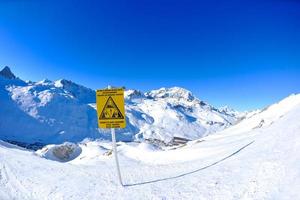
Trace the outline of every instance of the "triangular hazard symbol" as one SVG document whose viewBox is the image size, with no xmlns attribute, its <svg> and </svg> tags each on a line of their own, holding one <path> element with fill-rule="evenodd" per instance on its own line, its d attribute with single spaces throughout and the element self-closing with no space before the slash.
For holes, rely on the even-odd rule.
<svg viewBox="0 0 300 200">
<path fill-rule="evenodd" d="M 124 119 L 123 115 L 122 114 L 113 100 L 112 97 L 109 97 L 103 109 L 99 118 L 100 119 Z"/>
</svg>

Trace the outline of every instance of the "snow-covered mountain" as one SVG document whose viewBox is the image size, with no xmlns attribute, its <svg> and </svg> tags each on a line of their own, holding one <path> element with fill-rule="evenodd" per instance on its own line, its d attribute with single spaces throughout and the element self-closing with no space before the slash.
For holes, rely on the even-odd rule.
<svg viewBox="0 0 300 200">
<path fill-rule="evenodd" d="M 58 142 L 66 140 L 74 141 L 91 136 L 96 133 L 95 128 L 96 118 L 94 117 L 95 111 L 92 107 L 86 104 L 92 102 L 95 98 L 95 94 L 93 90 L 86 88 L 65 80 L 61 80 L 54 82 L 48 80 L 44 80 L 39 82 L 25 82 L 17 78 L 10 79 L 5 76 L 0 76 L 0 99 L 2 105 L 0 109 L 1 120 L 0 123 L 0 135 L 1 139 L 5 139 L 26 142 L 41 142 L 45 143 L 52 142 Z"/>
<path fill-rule="evenodd" d="M 95 91 L 65 79 L 55 81 L 45 80 L 38 82 L 24 81 L 16 77 L 7 66 L 0 73 L 0 99 L 1 103 L 0 110 L 1 119 L 0 124 L 0 139 L 24 142 L 59 143 L 66 141 L 78 142 L 87 137 L 107 139 L 111 138 L 108 130 L 97 128 L 97 122 L 95 106 Z M 200 100 L 187 90 L 177 87 L 171 88 L 163 88 L 144 93 L 136 90 L 128 90 L 125 92 L 126 106 L 126 113 L 127 127 L 124 129 L 117 130 L 117 139 L 125 141 L 141 140 L 158 141 L 164 143 L 171 143 L 174 137 L 184 138 L 188 140 L 193 140 L 226 128 L 239 121 L 242 115 L 228 108 L 220 110 Z"/>
<path fill-rule="evenodd" d="M 144 142 L 138 143 L 129 143 L 119 142 L 117 147 L 123 181 L 126 186 L 121 187 L 118 182 L 115 163 L 111 151 L 111 143 L 106 141 L 86 141 L 76 144 L 66 143 L 58 145 L 49 145 L 36 152 L 29 151 L 4 142 L 0 142 L 0 199 L 122 199 L 206 199 L 210 200 L 221 199 L 243 200 L 250 199 L 268 200 L 279 199 L 296 200 L 300 199 L 300 141 L 300 94 L 294 94 L 274 104 L 259 112 L 252 114 L 241 122 L 226 129 L 197 140 L 189 142 L 185 146 L 167 147 L 162 150 L 153 145 Z M 157 91 L 147 95 L 133 91 L 126 93 L 137 100 L 147 98 L 158 98 L 158 101 L 166 101 L 154 95 L 162 92 Z M 177 99 L 176 95 L 169 102 Z M 179 90 L 177 89 L 163 89 L 164 90 Z"/>
<path fill-rule="evenodd" d="M 171 88 L 163 88 L 151 91 L 144 94 L 138 91 L 132 90 L 127 91 L 125 95 L 128 120 L 134 127 L 139 127 L 139 131 L 136 136 L 137 138 L 142 137 L 145 139 L 152 140 L 154 139 L 168 143 L 175 137 L 190 139 L 191 140 L 196 139 L 223 129 L 230 126 L 238 121 L 238 118 L 231 114 L 219 110 L 195 97 L 190 91 L 177 87 Z"/>
</svg>

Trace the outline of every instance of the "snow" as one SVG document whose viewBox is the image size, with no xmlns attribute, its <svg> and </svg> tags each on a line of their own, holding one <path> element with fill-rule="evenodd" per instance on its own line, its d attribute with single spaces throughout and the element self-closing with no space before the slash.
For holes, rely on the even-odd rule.
<svg viewBox="0 0 300 200">
<path fill-rule="evenodd" d="M 65 79 L 54 81 L 46 79 L 40 82 L 22 81 L 7 68 L 0 74 L 0 139 L 24 142 L 35 142 L 48 144 L 41 149 L 34 151 L 22 148 L 0 140 L 0 200 L 67 199 L 199 199 L 217 200 L 222 199 L 300 199 L 300 134 L 300 94 L 294 94 L 262 110 L 242 113 L 237 112 L 228 107 L 216 108 L 197 98 L 189 91 L 180 87 L 164 88 L 143 93 L 137 90 L 125 90 L 127 125 L 126 129 L 116 130 L 118 141 L 117 145 L 124 187 L 118 183 L 109 130 L 97 129 L 95 98 L 95 91 Z M 170 146 L 173 137 L 185 138 L 191 140 L 185 144 Z M 153 142 L 157 140 L 161 143 Z"/>
<path fill-rule="evenodd" d="M 224 113 L 193 96 L 191 92 L 182 88 L 176 87 L 171 88 L 162 88 L 158 90 L 154 90 L 143 95 L 137 91 L 129 91 L 126 96 L 128 100 L 126 106 L 127 115 L 129 119 L 129 123 L 138 128 L 138 132 L 134 135 L 137 138 L 141 137 L 145 139 L 154 139 L 169 143 L 173 137 L 179 137 L 189 139 L 196 139 L 226 128 L 237 122 L 239 120 L 237 117 Z"/>
<path fill-rule="evenodd" d="M 10 69 L 6 69 L 6 76 L 0 75 L 0 95 L 1 103 L 6 106 L 0 106 L 0 115 L 4 116 L 0 122 L 0 139 L 7 140 L 30 143 L 38 142 L 46 144 L 56 143 L 57 144 L 67 141 L 72 142 L 80 142 L 86 138 L 110 140 L 110 135 L 108 131 L 104 129 L 98 129 L 95 101 L 95 91 L 75 83 L 69 80 L 62 79 L 55 81 L 47 79 L 37 82 L 26 81 L 16 78 L 10 79 L 5 76 L 12 77 L 12 73 Z M 117 141 L 129 141 L 158 140 L 163 144 L 169 144 L 175 136 L 191 140 L 200 138 L 224 129 L 238 122 L 243 116 L 232 114 L 232 109 L 228 114 L 225 110 L 221 111 L 195 97 L 190 91 L 179 87 L 173 87 L 171 88 L 163 88 L 144 93 L 137 90 L 129 90 L 125 91 L 127 128 L 123 129 L 117 130 Z"/>
<path fill-rule="evenodd" d="M 48 80 L 43 80 L 43 81 L 36 83 L 24 85 L 4 84 L 3 86 L 3 99 L 7 105 L 5 109 L 10 111 L 8 112 L 0 108 L 1 115 L 6 116 L 0 125 L 1 134 L 0 135 L 2 139 L 16 140 L 23 142 L 33 142 L 38 141 L 43 143 L 54 142 L 62 142 L 67 140 L 72 141 L 78 141 L 83 139 L 86 137 L 94 137 L 98 132 L 96 125 L 97 120 L 94 116 L 95 110 L 88 105 L 80 102 L 81 100 L 75 98 L 72 94 L 65 90 L 54 86 L 54 83 Z"/>
<path fill-rule="evenodd" d="M 300 105 L 300 94 L 293 94 L 279 102 L 272 105 L 255 114 L 251 115 L 247 118 L 249 120 L 245 120 L 236 125 L 237 126 L 230 127 L 226 130 L 223 132 L 233 132 L 237 129 L 239 130 L 248 131 L 262 127 L 267 127 L 271 125 L 277 120 L 281 118 L 286 114 L 293 110 L 296 107 Z"/>
<path fill-rule="evenodd" d="M 146 95 L 151 97 L 154 98 L 169 98 L 174 99 L 185 102 L 188 101 L 190 102 L 194 100 L 195 99 L 191 92 L 185 89 L 178 87 L 174 87 L 170 88 L 161 88 L 157 90 L 154 90 L 146 94 Z"/>
<path fill-rule="evenodd" d="M 130 199 L 247 199 L 300 199 L 299 189 L 300 185 L 300 134 L 300 94 L 289 97 L 281 101 L 229 128 L 177 147 L 160 147 L 144 142 L 132 142 L 128 143 L 118 142 L 118 150 L 123 180 L 125 187 L 119 186 L 113 157 L 111 153 L 111 143 L 100 140 L 92 141 L 86 140 L 78 144 L 77 148 L 81 148 L 81 153 L 68 162 L 60 162 L 54 161 L 47 156 L 43 157 L 36 152 L 29 151 L 0 141 L 0 199 Z M 266 121 L 262 126 L 257 127 L 262 118 Z"/>
</svg>

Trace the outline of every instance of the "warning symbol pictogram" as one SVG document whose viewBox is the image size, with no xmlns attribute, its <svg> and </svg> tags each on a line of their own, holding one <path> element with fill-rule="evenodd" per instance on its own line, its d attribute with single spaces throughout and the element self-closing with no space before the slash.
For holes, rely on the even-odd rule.
<svg viewBox="0 0 300 200">
<path fill-rule="evenodd" d="M 123 115 L 122 114 L 113 100 L 112 97 L 109 97 L 103 109 L 99 118 L 100 119 L 104 119 L 102 120 L 109 119 L 124 119 Z"/>
</svg>

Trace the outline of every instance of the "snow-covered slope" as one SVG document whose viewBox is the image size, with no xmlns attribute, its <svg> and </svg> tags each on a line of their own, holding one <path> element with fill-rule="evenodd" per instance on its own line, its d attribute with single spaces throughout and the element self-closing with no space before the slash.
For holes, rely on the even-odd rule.
<svg viewBox="0 0 300 200">
<path fill-rule="evenodd" d="M 24 150 L 0 141 L 0 199 L 91 199 L 203 199 L 207 200 L 230 199 L 235 200 L 248 199 L 271 200 L 276 199 L 281 200 L 286 199 L 291 200 L 300 199 L 300 133 L 300 94 L 290 96 L 278 103 L 271 106 L 236 125 L 212 135 L 188 143 L 184 146 L 162 150 L 148 143 L 118 143 L 118 149 L 122 174 L 125 187 L 121 187 L 118 183 L 114 161 L 111 151 L 110 143 L 101 141 L 86 141 L 81 143 L 75 149 L 80 149 L 81 153 L 71 161 L 64 163 L 53 161 L 52 157 L 47 155 L 47 149 L 37 153 Z M 50 146 L 49 152 L 53 151 L 54 147 Z M 260 123 L 263 118 L 265 123 Z"/>
<path fill-rule="evenodd" d="M 239 123 L 235 126 L 233 126 L 222 132 L 222 134 L 226 133 L 226 132 L 230 133 L 244 131 L 250 131 L 256 129 L 267 127 L 271 126 L 272 124 L 285 115 L 292 111 L 300 105 L 300 94 L 293 94 L 278 102 L 271 105 L 260 111 L 257 111 L 248 115 L 246 120 L 244 120 Z"/>
<path fill-rule="evenodd" d="M 25 142 L 41 142 L 45 143 L 54 142 L 61 142 L 67 140 L 73 141 L 80 140 L 86 137 L 93 137 L 97 132 L 96 125 L 95 110 L 86 103 L 93 101 L 94 91 L 75 84 L 71 85 L 71 82 L 63 80 L 52 82 L 48 80 L 44 80 L 36 83 L 32 82 L 25 82 L 19 79 L 10 79 L 0 76 L 0 98 L 3 106 L 0 107 L 1 120 L 0 123 L 0 138 Z"/>
<path fill-rule="evenodd" d="M 23 81 L 15 76 L 7 67 L 0 72 L 0 98 L 1 102 L 0 111 L 1 118 L 0 125 L 0 139 L 24 142 L 59 143 L 66 141 L 78 142 L 87 137 L 92 138 L 110 139 L 109 130 L 98 129 L 95 106 L 95 91 L 67 80 L 50 81 L 46 79 L 39 82 Z M 151 91 L 145 94 L 136 90 L 127 90 L 125 95 L 126 101 L 126 114 L 127 126 L 125 129 L 117 130 L 117 139 L 125 141 L 141 140 L 145 139 L 153 141 L 159 141 L 162 143 L 170 143 L 174 137 L 190 139 L 196 139 L 223 129 L 237 122 L 241 118 L 231 111 L 221 110 L 221 111 L 198 99 L 188 91 L 182 88 L 174 87 L 172 88 L 162 88 L 158 90 Z"/>
<path fill-rule="evenodd" d="M 137 91 L 127 91 L 126 96 L 126 109 L 130 124 L 140 128 L 136 138 L 142 137 L 149 140 L 154 139 L 166 142 L 167 143 L 171 141 L 174 137 L 186 138 L 191 140 L 196 139 L 223 129 L 237 122 L 238 118 L 233 115 L 227 113 L 219 110 L 193 96 L 191 92 L 182 88 L 176 87 L 171 88 L 163 88 L 143 94 Z"/>
</svg>

